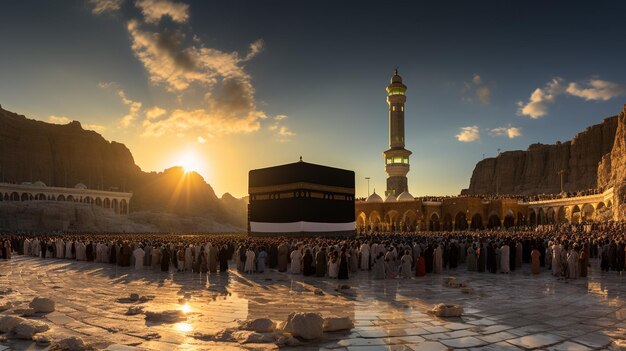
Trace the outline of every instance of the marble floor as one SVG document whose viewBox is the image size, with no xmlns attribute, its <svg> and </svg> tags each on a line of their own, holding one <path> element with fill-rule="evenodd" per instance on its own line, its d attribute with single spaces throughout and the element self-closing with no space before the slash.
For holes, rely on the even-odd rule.
<svg viewBox="0 0 626 351">
<path fill-rule="evenodd" d="M 534 277 L 527 266 L 508 275 L 468 272 L 463 268 L 409 280 L 370 281 L 368 272 L 360 272 L 340 284 L 348 284 L 350 289 L 337 291 L 337 280 L 306 277 L 270 271 L 261 274 L 243 275 L 232 269 L 229 274 L 200 275 L 185 273 L 168 274 L 146 269 L 142 271 L 102 264 L 18 256 L 11 260 L 0 262 L 0 289 L 10 287 L 12 291 L 0 296 L 0 304 L 9 301 L 24 307 L 35 296 L 46 296 L 56 301 L 56 312 L 34 318 L 47 322 L 52 329 L 44 333 L 53 339 L 75 334 L 98 349 L 117 350 L 205 350 L 272 349 L 272 344 L 219 343 L 198 339 L 193 335 L 214 333 L 224 328 L 238 325 L 236 321 L 264 317 L 283 322 L 291 311 L 318 311 L 324 316 L 348 316 L 355 321 L 355 328 L 349 332 L 326 333 L 324 340 L 303 343 L 295 349 L 314 350 L 511 350 L 537 349 L 546 350 L 626 350 L 626 279 L 615 272 L 601 274 L 595 261 L 587 279 L 565 280 L 554 278 L 546 271 Z M 124 314 L 131 304 L 118 300 L 132 293 L 157 296 L 142 305 L 149 311 L 176 309 L 184 311 L 188 319 L 184 322 L 158 324 L 146 322 L 143 314 L 128 316 Z M 436 303 L 453 303 L 463 305 L 465 312 L 462 317 L 441 319 L 425 313 Z M 31 341 L 4 339 L 0 334 L 0 350 L 46 350 Z M 458 289 L 444 286 L 444 280 L 448 275 L 467 282 L 475 292 L 467 294 Z M 320 288 L 325 294 L 314 294 Z"/>
</svg>

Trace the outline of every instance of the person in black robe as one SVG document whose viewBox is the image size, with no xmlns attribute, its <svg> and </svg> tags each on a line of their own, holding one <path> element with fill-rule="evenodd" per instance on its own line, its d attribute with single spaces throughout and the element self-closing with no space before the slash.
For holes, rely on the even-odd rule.
<svg viewBox="0 0 626 351">
<path fill-rule="evenodd" d="M 497 269 L 496 254 L 494 244 L 489 244 L 488 249 L 488 260 L 487 264 L 488 268 L 491 273 L 497 273 Z"/>
<path fill-rule="evenodd" d="M 328 260 L 325 247 L 322 247 L 316 254 L 315 261 L 316 259 L 316 266 L 315 275 L 318 277 L 323 277 L 326 275 L 327 265 Z"/>
<path fill-rule="evenodd" d="M 540 258 L 540 267 L 545 267 L 545 254 L 545 249 L 544 245 L 543 240 L 537 240 L 536 246 L 539 252 L 541 253 Z"/>
<path fill-rule="evenodd" d="M 486 253 L 484 244 L 481 243 L 477 253 L 477 271 L 480 272 L 485 272 L 486 258 Z"/>
<path fill-rule="evenodd" d="M 87 262 L 88 261 L 92 261 L 94 260 L 93 253 L 93 245 L 91 241 L 86 245 L 85 252 Z"/>
<path fill-rule="evenodd" d="M 166 247 L 162 249 L 161 267 L 161 271 L 164 272 L 168 272 L 169 270 L 169 265 L 171 257 L 171 255 L 170 250 Z"/>
<path fill-rule="evenodd" d="M 453 269 L 457 268 L 458 262 L 457 264 L 458 258 L 458 247 L 455 243 L 451 243 L 449 246 L 449 258 L 448 256 L 450 270 L 451 269 Z"/>
<path fill-rule="evenodd" d="M 110 253 L 109 262 L 111 264 L 116 264 L 117 260 L 117 245 L 115 244 L 113 244 L 110 249 Z"/>
<path fill-rule="evenodd" d="M 429 244 L 424 254 L 425 258 L 426 272 L 428 273 L 432 273 L 433 271 L 433 255 L 434 249 L 432 245 L 433 244 Z"/>
<path fill-rule="evenodd" d="M 278 262 L 278 249 L 276 244 L 271 244 L 269 250 L 269 269 L 273 269 L 277 268 Z"/>
<path fill-rule="evenodd" d="M 223 273 L 228 272 L 228 259 L 230 256 L 229 250 L 227 246 L 225 244 L 219 251 L 218 255 L 219 263 L 219 269 L 220 273 Z"/>
<path fill-rule="evenodd" d="M 345 246 L 341 248 L 340 258 L 339 256 L 340 260 L 339 266 L 338 275 L 337 279 L 347 279 L 350 277 L 348 276 L 349 270 L 349 258 L 346 252 L 346 250 Z"/>
<path fill-rule="evenodd" d="M 303 257 L 303 275 L 306 276 L 311 276 L 315 274 L 315 270 L 313 256 L 310 251 L 311 250 L 307 249 L 304 256 Z"/>
<path fill-rule="evenodd" d="M 175 270 L 179 270 L 178 261 L 178 256 L 177 254 L 178 250 L 175 246 L 173 250 L 171 253 L 170 252 L 172 264 Z"/>
</svg>

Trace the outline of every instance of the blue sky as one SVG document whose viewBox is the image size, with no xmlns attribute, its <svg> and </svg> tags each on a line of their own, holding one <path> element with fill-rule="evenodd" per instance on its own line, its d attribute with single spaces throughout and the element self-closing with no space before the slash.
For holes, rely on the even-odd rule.
<svg viewBox="0 0 626 351">
<path fill-rule="evenodd" d="M 0 14 L 0 105 L 29 117 L 57 123 L 78 120 L 112 140 L 123 142 L 132 150 L 137 164 L 148 172 L 183 163 L 200 172 L 219 194 L 230 192 L 238 196 L 246 195 L 248 170 L 297 160 L 300 155 L 307 161 L 356 170 L 358 196 L 366 196 L 367 189 L 364 177 L 372 177 L 371 188 L 383 193 L 386 179 L 381 152 L 387 148 L 387 108 L 384 90 L 396 65 L 407 86 L 406 123 L 406 147 L 413 151 L 408 187 L 414 195 L 456 194 L 467 185 L 475 162 L 505 150 L 526 149 L 529 144 L 562 141 L 620 111 L 626 99 L 626 81 L 623 15 L 626 5 L 619 2 L 517 1 L 359 2 L 107 0 L 73 0 L 60 2 L 4 0 Z"/>
</svg>

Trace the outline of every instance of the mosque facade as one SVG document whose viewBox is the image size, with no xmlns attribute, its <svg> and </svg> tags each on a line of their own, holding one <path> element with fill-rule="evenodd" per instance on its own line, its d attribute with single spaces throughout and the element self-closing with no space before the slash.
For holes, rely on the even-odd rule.
<svg viewBox="0 0 626 351">
<path fill-rule="evenodd" d="M 407 87 L 396 69 L 386 89 L 387 93 L 389 132 L 389 149 L 383 152 L 385 170 L 387 174 L 386 189 L 384 197 L 374 192 L 366 198 L 355 201 L 356 233 L 387 232 L 398 232 L 481 229 L 543 224 L 547 225 L 565 222 L 578 223 L 585 221 L 611 220 L 616 218 L 617 212 L 613 204 L 617 203 L 612 188 L 592 196 L 572 198 L 562 198 L 526 200 L 515 197 L 488 197 L 463 195 L 450 197 L 414 197 L 409 191 L 407 175 L 410 169 L 410 157 L 412 152 L 405 148 L 405 107 Z"/>
</svg>

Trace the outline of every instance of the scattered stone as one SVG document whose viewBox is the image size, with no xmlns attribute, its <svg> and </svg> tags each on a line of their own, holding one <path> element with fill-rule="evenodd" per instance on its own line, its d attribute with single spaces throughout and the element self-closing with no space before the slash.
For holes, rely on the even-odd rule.
<svg viewBox="0 0 626 351">
<path fill-rule="evenodd" d="M 151 311 L 145 311 L 145 320 L 153 322 L 170 323 L 174 323 L 186 320 L 187 318 L 183 311 L 177 310 L 168 310 L 164 311 L 157 311 L 159 312 Z"/>
<path fill-rule="evenodd" d="M 85 342 L 79 337 L 75 336 L 71 336 L 63 339 L 55 343 L 50 349 L 56 351 L 83 351 L 93 349 L 86 345 Z"/>
<path fill-rule="evenodd" d="M 42 297 L 36 297 L 30 302 L 29 307 L 33 308 L 35 312 L 47 313 L 54 312 L 55 310 L 55 303 L 53 299 Z"/>
<path fill-rule="evenodd" d="M 154 299 L 154 296 L 141 296 L 136 293 L 132 293 L 128 296 L 130 297 L 125 297 L 116 299 L 117 302 L 122 303 L 144 303 L 146 302 Z"/>
<path fill-rule="evenodd" d="M 38 335 L 40 336 L 35 336 L 34 335 L 33 340 L 38 346 L 43 346 L 41 347 L 47 346 L 49 345 L 51 341 L 48 337 L 43 335 Z"/>
<path fill-rule="evenodd" d="M 346 290 L 352 288 L 348 285 L 340 285 L 338 288 L 341 290 Z"/>
<path fill-rule="evenodd" d="M 441 304 L 435 305 L 433 309 L 427 312 L 433 314 L 438 317 L 460 317 L 463 313 L 463 307 L 459 305 L 451 304 L 445 304 Z"/>
<path fill-rule="evenodd" d="M 12 313 L 17 314 L 23 317 L 29 317 L 34 315 L 35 314 L 35 310 L 32 308 L 23 308 L 19 309 L 14 309 Z"/>
<path fill-rule="evenodd" d="M 110 333 L 117 333 L 121 330 L 120 329 L 113 327 L 109 327 L 105 329 Z"/>
<path fill-rule="evenodd" d="M 137 293 L 131 293 L 129 299 L 131 301 L 138 301 L 140 297 Z"/>
<path fill-rule="evenodd" d="M 308 312 L 306 313 L 294 313 L 289 314 L 289 315 L 284 325 L 283 330 L 297 337 L 307 340 L 312 340 L 321 338 L 323 335 L 323 319 L 319 313 Z"/>
<path fill-rule="evenodd" d="M 320 289 L 318 288 L 314 290 L 314 294 L 316 295 L 323 296 L 325 295 L 323 291 Z"/>
<path fill-rule="evenodd" d="M 152 295 L 143 295 L 139 297 L 139 302 L 141 303 L 145 303 L 145 302 L 153 300 L 156 297 Z"/>
<path fill-rule="evenodd" d="M 192 294 L 190 293 L 185 293 L 184 295 L 184 299 L 188 300 L 192 298 Z"/>
<path fill-rule="evenodd" d="M 129 307 L 125 314 L 126 315 L 136 315 L 141 314 L 145 311 L 143 311 L 144 307 L 140 306 L 133 306 Z"/>
<path fill-rule="evenodd" d="M 264 333 L 273 332 L 276 328 L 276 323 L 270 319 L 266 318 L 258 318 L 260 319 L 249 320 L 241 322 L 239 326 L 239 330 L 253 331 L 259 333 Z"/>
<path fill-rule="evenodd" d="M 252 331 L 237 331 L 232 333 L 232 338 L 241 344 L 258 343 L 271 343 L 275 342 L 278 337 L 282 336 L 282 334 L 268 333 L 259 333 Z"/>
<path fill-rule="evenodd" d="M 354 324 L 352 320 L 348 317 L 327 317 L 329 318 L 324 318 L 323 323 L 323 332 L 329 332 L 346 330 L 350 330 L 354 328 Z"/>
<path fill-rule="evenodd" d="M 24 320 L 15 326 L 13 330 L 15 337 L 23 339 L 32 339 L 35 334 L 49 330 L 49 326 L 45 323 L 38 321 L 32 320 L 28 320 L 24 319 Z"/>
<path fill-rule="evenodd" d="M 459 283 L 457 282 L 456 277 L 447 277 L 444 282 L 444 285 L 450 287 L 454 288 L 458 288 L 459 287 Z"/>
<path fill-rule="evenodd" d="M 26 319 L 20 317 L 8 315 L 7 315 L 0 317 L 0 332 L 5 333 L 11 333 L 18 324 L 26 320 Z"/>
<path fill-rule="evenodd" d="M 4 287 L 0 288 L 0 295 L 6 295 L 14 291 L 13 290 L 13 289 L 9 287 Z"/>
<path fill-rule="evenodd" d="M 275 343 L 278 347 L 291 346 L 296 346 L 300 344 L 299 340 L 290 335 L 288 335 L 282 334 L 275 342 Z"/>
</svg>

